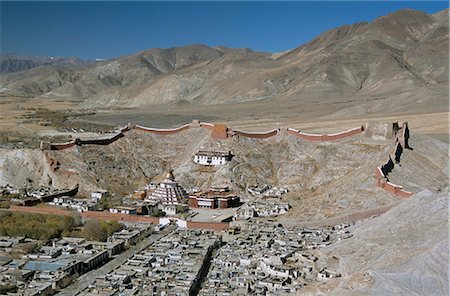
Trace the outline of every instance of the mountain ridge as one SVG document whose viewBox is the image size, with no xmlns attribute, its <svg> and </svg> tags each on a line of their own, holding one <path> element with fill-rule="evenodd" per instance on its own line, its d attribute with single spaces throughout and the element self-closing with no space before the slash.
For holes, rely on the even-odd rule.
<svg viewBox="0 0 450 296">
<path fill-rule="evenodd" d="M 287 100 L 291 99 L 316 98 L 321 100 L 340 97 L 385 97 L 402 95 L 412 97 L 428 92 L 438 96 L 438 106 L 444 105 L 443 97 L 438 94 L 448 93 L 444 86 L 448 81 L 448 9 L 434 14 L 429 14 L 413 10 L 401 10 L 378 18 L 371 22 L 362 22 L 343 26 L 324 32 L 309 42 L 286 52 L 274 53 L 255 52 L 248 48 L 234 49 L 221 46 L 211 47 L 199 44 L 164 49 L 158 48 L 144 50 L 137 53 L 86 65 L 49 65 L 3 75 L 0 79 L 1 95 L 37 96 L 81 99 L 83 107 L 116 106 L 137 107 L 158 104 L 171 104 L 184 103 L 204 105 L 254 101 L 265 99 Z"/>
</svg>

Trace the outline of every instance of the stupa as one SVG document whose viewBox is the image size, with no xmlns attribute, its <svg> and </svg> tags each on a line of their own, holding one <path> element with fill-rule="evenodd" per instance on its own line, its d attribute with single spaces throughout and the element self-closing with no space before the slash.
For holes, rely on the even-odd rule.
<svg viewBox="0 0 450 296">
<path fill-rule="evenodd" d="M 171 169 L 166 175 L 164 180 L 154 189 L 146 196 L 145 201 L 152 202 L 158 202 L 165 205 L 174 204 L 172 205 L 186 204 L 188 201 L 188 195 L 182 186 L 181 187 L 176 180 Z"/>
</svg>

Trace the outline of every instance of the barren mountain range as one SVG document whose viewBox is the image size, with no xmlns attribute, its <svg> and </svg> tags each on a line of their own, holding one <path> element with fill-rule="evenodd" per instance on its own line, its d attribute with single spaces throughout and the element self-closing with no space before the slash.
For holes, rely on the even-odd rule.
<svg viewBox="0 0 450 296">
<path fill-rule="evenodd" d="M 235 49 L 197 45 L 165 49 L 151 49 L 114 59 L 82 65 L 70 63 L 42 65 L 29 69 L 1 75 L 0 82 L 1 95 L 12 95 L 32 97 L 40 96 L 62 98 L 79 99 L 84 107 L 110 106 L 115 107 L 133 107 L 160 104 L 221 104 L 269 99 L 288 100 L 305 100 L 312 99 L 327 100 L 334 97 L 378 99 L 392 97 L 394 105 L 400 98 L 405 104 L 412 102 L 433 107 L 434 111 L 448 110 L 448 9 L 434 14 L 411 10 L 401 10 L 378 18 L 373 21 L 344 26 L 325 32 L 306 44 L 288 51 L 274 54 L 255 52 L 249 49 Z M 4 72 L 12 72 L 8 66 Z"/>
</svg>

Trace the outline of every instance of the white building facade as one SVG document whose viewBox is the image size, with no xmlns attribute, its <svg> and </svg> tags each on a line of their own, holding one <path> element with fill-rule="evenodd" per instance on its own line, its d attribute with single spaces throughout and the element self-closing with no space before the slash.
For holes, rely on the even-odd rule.
<svg viewBox="0 0 450 296">
<path fill-rule="evenodd" d="M 194 158 L 194 162 L 201 165 L 223 165 L 230 161 L 232 157 L 232 155 L 230 151 L 226 151 L 204 150 L 200 150 L 195 154 Z"/>
</svg>

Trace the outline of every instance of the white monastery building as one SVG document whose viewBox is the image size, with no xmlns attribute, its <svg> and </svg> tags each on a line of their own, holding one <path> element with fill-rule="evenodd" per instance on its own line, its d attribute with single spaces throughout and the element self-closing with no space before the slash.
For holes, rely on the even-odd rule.
<svg viewBox="0 0 450 296">
<path fill-rule="evenodd" d="M 205 150 L 200 150 L 195 154 L 194 158 L 194 162 L 201 165 L 223 165 L 230 161 L 233 155 L 232 155 L 230 151 Z"/>
</svg>

